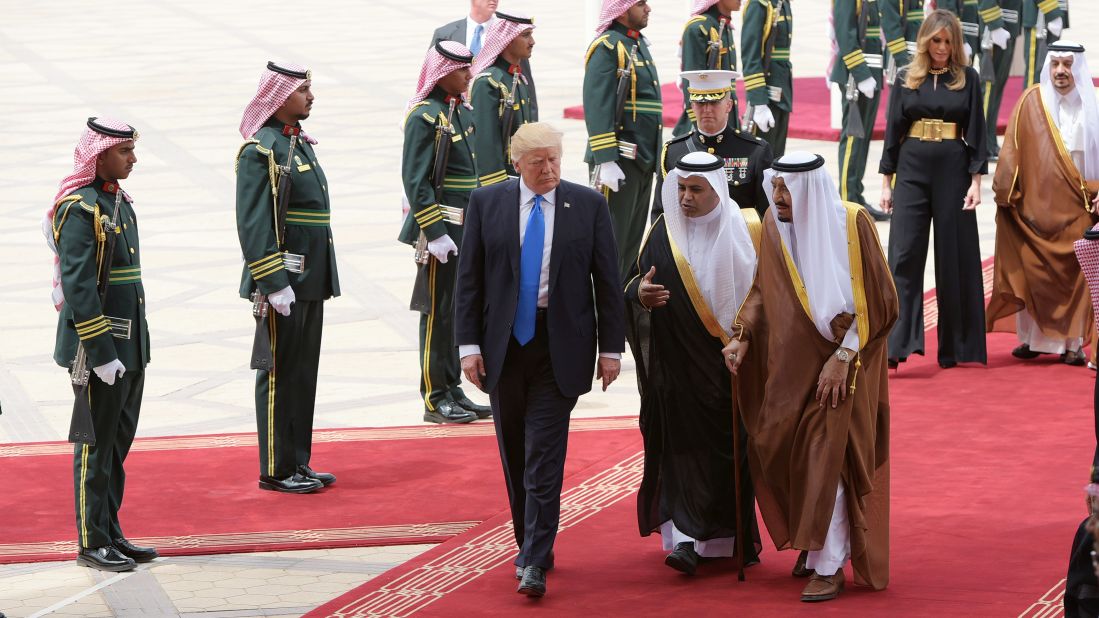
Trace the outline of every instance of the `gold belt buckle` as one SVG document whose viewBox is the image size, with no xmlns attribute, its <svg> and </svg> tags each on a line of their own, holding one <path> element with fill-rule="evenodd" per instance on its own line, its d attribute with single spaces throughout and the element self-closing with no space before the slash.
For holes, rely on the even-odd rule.
<svg viewBox="0 0 1099 618">
<path fill-rule="evenodd" d="M 922 141 L 941 142 L 943 141 L 943 129 L 944 121 L 940 119 L 925 119 L 923 122 L 923 134 Z"/>
</svg>

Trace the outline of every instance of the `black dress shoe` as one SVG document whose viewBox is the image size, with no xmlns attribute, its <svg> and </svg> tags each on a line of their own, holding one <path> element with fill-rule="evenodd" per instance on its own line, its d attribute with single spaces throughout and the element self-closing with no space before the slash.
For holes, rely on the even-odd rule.
<svg viewBox="0 0 1099 618">
<path fill-rule="evenodd" d="M 1031 350 L 1028 344 L 1024 343 L 1013 349 L 1012 354 L 1013 357 L 1026 360 L 1037 358 L 1041 353 Z"/>
<path fill-rule="evenodd" d="M 299 475 L 307 479 L 319 481 L 322 485 L 326 487 L 332 484 L 336 481 L 336 476 L 330 473 L 316 472 L 307 465 L 299 465 L 297 471 Z"/>
<path fill-rule="evenodd" d="M 1068 351 L 1060 355 L 1060 362 L 1072 366 L 1084 366 L 1087 362 L 1085 355 L 1081 349 L 1076 351 Z"/>
<path fill-rule="evenodd" d="M 901 361 L 900 359 L 891 357 L 887 359 L 887 365 L 889 369 L 897 369 Z"/>
<path fill-rule="evenodd" d="M 801 551 L 791 573 L 793 577 L 800 578 L 804 578 L 809 577 L 816 572 L 812 569 L 807 568 L 806 564 L 808 556 L 808 551 Z"/>
<path fill-rule="evenodd" d="M 441 424 L 445 423 L 454 424 L 462 424 L 471 422 L 477 419 L 477 414 L 466 410 L 453 401 L 445 400 L 436 405 L 434 410 L 425 409 L 423 421 Z"/>
<path fill-rule="evenodd" d="M 666 556 L 665 564 L 687 575 L 694 575 L 701 557 L 696 552 L 692 542 L 683 542 L 676 545 L 673 551 Z"/>
<path fill-rule="evenodd" d="M 81 548 L 77 557 L 77 564 L 103 571 L 116 572 L 132 571 L 136 566 L 136 562 L 120 553 L 114 546 L 108 545 L 97 548 Z"/>
<path fill-rule="evenodd" d="M 491 407 L 477 404 L 464 395 L 453 399 L 458 406 L 467 411 L 476 414 L 478 419 L 492 418 L 492 411 Z"/>
<path fill-rule="evenodd" d="M 885 212 L 877 208 L 872 207 L 866 204 L 861 205 L 875 221 L 887 221 L 891 220 L 891 214 Z"/>
<path fill-rule="evenodd" d="M 957 361 L 953 360 L 939 360 L 938 362 L 939 366 L 943 369 L 948 369 L 953 368 L 957 366 Z"/>
<path fill-rule="evenodd" d="M 543 597 L 546 591 L 546 573 L 545 569 L 535 566 L 529 566 L 524 568 L 523 575 L 517 590 L 518 593 L 533 597 Z"/>
<path fill-rule="evenodd" d="M 149 562 L 159 557 L 159 554 L 155 548 L 151 547 L 143 547 L 134 545 L 125 538 L 113 539 L 112 544 L 115 549 L 120 553 L 138 563 L 144 563 Z"/>
<path fill-rule="evenodd" d="M 260 476 L 258 485 L 260 489 L 289 493 L 311 493 L 323 487 L 322 483 L 318 480 L 308 478 L 296 473 L 289 477 L 282 479 L 266 476 Z"/>
</svg>

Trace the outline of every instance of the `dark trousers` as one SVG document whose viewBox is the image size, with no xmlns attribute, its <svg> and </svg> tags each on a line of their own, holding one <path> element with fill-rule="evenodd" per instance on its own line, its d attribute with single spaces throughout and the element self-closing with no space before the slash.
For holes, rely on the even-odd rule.
<svg viewBox="0 0 1099 618">
<path fill-rule="evenodd" d="M 604 188 L 603 193 L 608 203 L 618 251 L 618 259 L 619 273 L 623 283 L 636 264 L 642 238 L 649 224 L 649 210 L 651 205 L 655 170 L 643 167 L 633 160 L 619 159 L 618 163 L 625 175 L 625 180 L 617 192 Z"/>
<path fill-rule="evenodd" d="M 1007 80 L 1010 74 L 1011 63 L 1014 56 L 1017 38 L 1011 37 L 1005 50 L 994 45 L 992 55 L 994 75 L 994 81 L 990 84 L 984 83 L 984 105 L 986 117 L 988 152 L 993 155 L 998 155 L 999 151 L 996 128 Z"/>
<path fill-rule="evenodd" d="M 123 499 L 125 480 L 124 462 L 135 436 L 143 393 L 144 371 L 128 371 L 109 387 L 93 373 L 90 377 L 88 395 L 96 438 L 96 446 L 76 445 L 74 455 L 74 482 L 76 519 L 79 544 L 83 548 L 95 548 L 110 544 L 113 539 L 125 538 L 117 517 Z"/>
<path fill-rule="evenodd" d="M 421 268 L 427 268 L 431 297 L 430 310 L 426 313 L 421 313 L 419 328 L 419 356 L 421 371 L 420 392 L 427 410 L 433 410 L 443 401 L 464 396 L 460 386 L 460 363 L 454 338 L 454 299 L 458 260 L 457 256 L 451 255 L 445 265 L 432 258 Z M 461 246 L 461 229 L 448 224 L 448 230 L 455 243 Z"/>
<path fill-rule="evenodd" d="M 881 97 L 880 89 L 872 99 L 860 95 L 855 106 L 844 97 L 842 105 L 843 126 L 838 145 L 840 192 L 841 199 L 858 204 L 866 204 L 863 181 L 867 165 L 868 152 Z M 859 138 L 847 133 L 848 116 L 853 113 L 858 114 L 865 130 L 865 137 Z"/>
<path fill-rule="evenodd" d="M 509 499 L 516 542 L 520 550 L 515 565 L 549 568 L 560 515 L 560 501 L 567 445 L 570 414 L 578 399 L 560 394 L 552 369 L 545 323 L 540 311 L 535 337 L 523 347 L 510 337 L 503 369 L 495 390 L 489 396 Z"/>
<path fill-rule="evenodd" d="M 290 316 L 284 317 L 271 309 L 268 320 L 273 355 L 275 360 L 274 372 L 257 371 L 255 391 L 259 445 L 260 475 L 282 479 L 293 475 L 299 465 L 308 465 L 310 460 L 312 434 L 323 323 L 323 301 L 299 301 L 292 304 Z"/>
</svg>

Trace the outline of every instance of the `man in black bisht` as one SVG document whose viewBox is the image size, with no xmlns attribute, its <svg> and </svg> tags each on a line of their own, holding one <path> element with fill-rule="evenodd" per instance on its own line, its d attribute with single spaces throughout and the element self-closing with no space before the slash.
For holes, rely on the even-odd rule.
<svg viewBox="0 0 1099 618">
<path fill-rule="evenodd" d="M 754 283 L 761 224 L 754 208 L 740 209 L 729 196 L 723 160 L 705 151 L 686 154 L 667 175 L 662 187 L 664 203 L 669 205 L 650 230 L 625 293 L 627 300 L 650 312 L 651 330 L 643 350 L 647 360 L 640 416 L 645 449 L 644 475 L 638 497 L 639 529 L 644 537 L 658 530 L 662 537 L 668 566 L 691 576 L 702 558 L 739 556 L 741 566 L 758 562 L 760 543 L 746 453 L 746 433 L 740 421 L 734 397 L 743 381 L 749 389 L 758 382 L 745 372 L 733 378 L 723 362 L 722 348 L 730 339 L 737 312 Z"/>
</svg>

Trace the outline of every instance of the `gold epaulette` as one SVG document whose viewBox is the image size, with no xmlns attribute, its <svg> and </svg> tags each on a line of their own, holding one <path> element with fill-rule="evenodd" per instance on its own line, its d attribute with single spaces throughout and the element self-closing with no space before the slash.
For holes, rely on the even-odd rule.
<svg viewBox="0 0 1099 618">
<path fill-rule="evenodd" d="M 701 15 L 697 15 L 699 16 L 695 16 L 688 20 L 684 27 L 684 33 L 693 25 L 702 21 L 706 21 L 706 17 Z"/>
<path fill-rule="evenodd" d="M 238 152 L 234 160 L 234 174 L 236 174 L 239 168 L 239 161 L 244 151 L 248 146 L 252 144 L 256 144 L 258 151 L 261 147 L 259 145 L 259 141 L 254 139 L 247 140 L 239 147 Z"/>
<path fill-rule="evenodd" d="M 586 52 L 585 59 L 585 67 L 589 62 L 591 57 L 600 44 L 602 44 L 610 50 L 614 51 L 614 46 L 609 42 L 610 34 L 604 34 L 593 41 Z"/>
<path fill-rule="evenodd" d="M 402 127 L 405 126 L 404 125 L 416 110 L 423 106 L 430 104 L 428 101 L 420 101 L 409 108 L 406 114 Z M 427 114 L 423 114 L 425 118 L 427 118 L 429 122 L 434 122 L 433 118 L 429 117 Z"/>
</svg>

